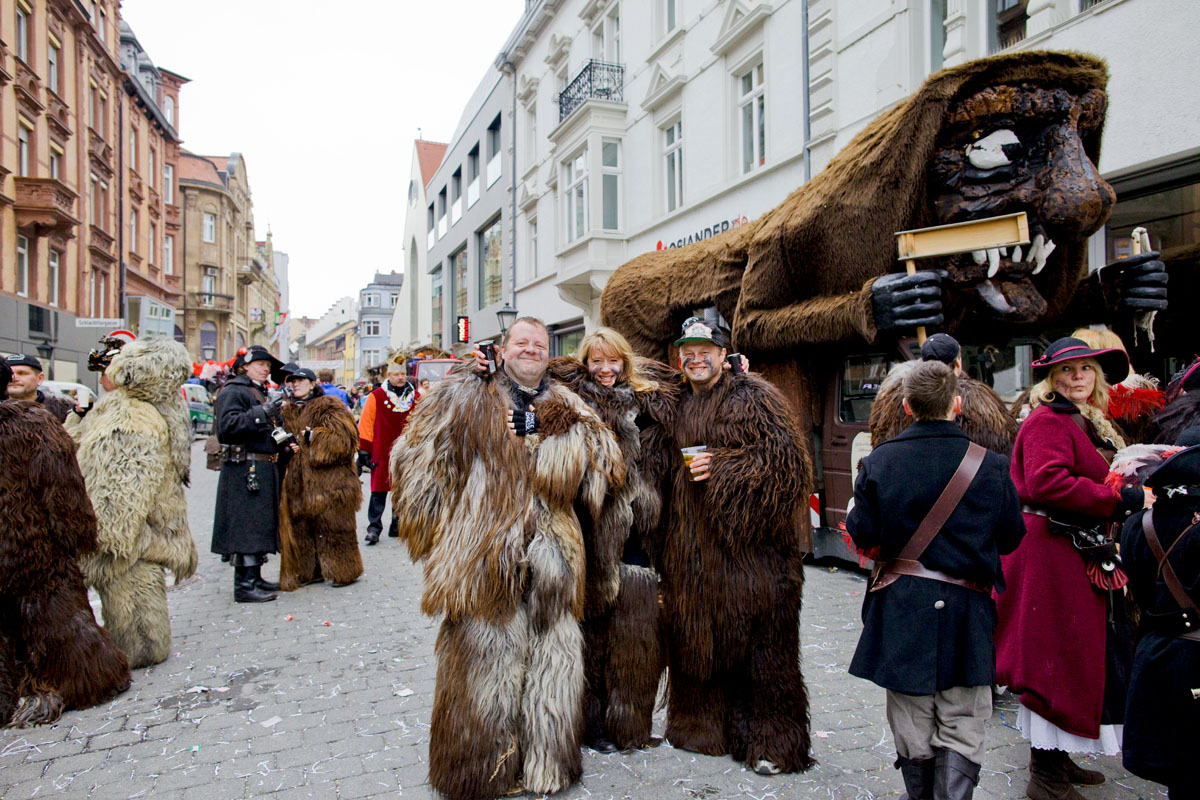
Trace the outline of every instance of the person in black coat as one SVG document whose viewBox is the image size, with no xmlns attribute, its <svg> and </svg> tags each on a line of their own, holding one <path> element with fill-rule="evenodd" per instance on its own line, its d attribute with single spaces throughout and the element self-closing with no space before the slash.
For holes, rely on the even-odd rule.
<svg viewBox="0 0 1200 800">
<path fill-rule="evenodd" d="M 1186 612 L 1170 591 L 1143 529 L 1143 515 L 1152 514 L 1153 526 L 1161 547 L 1192 606 L 1200 606 L 1200 509 L 1200 427 L 1187 429 L 1177 443 L 1192 445 L 1167 459 L 1147 477 L 1146 486 L 1153 489 L 1156 497 L 1154 506 L 1131 517 L 1124 527 L 1121 552 L 1131 591 L 1142 611 L 1128 694 L 1123 736 L 1123 765 L 1132 773 L 1167 786 L 1170 800 L 1200 797 L 1193 765 L 1200 748 L 1200 632 L 1200 616 L 1193 611 Z"/>
<path fill-rule="evenodd" d="M 235 569 L 234 602 L 263 602 L 275 599 L 279 584 L 262 579 L 261 568 L 268 553 L 277 553 L 279 545 L 278 523 L 282 467 L 281 459 L 290 455 L 289 449 L 276 444 L 271 432 L 281 425 L 280 409 L 284 398 L 268 399 L 266 380 L 273 375 L 280 380 L 282 363 L 263 348 L 254 346 L 238 357 L 233 366 L 238 375 L 224 384 L 215 403 L 216 435 L 222 447 L 222 464 L 218 485 L 211 551 L 229 558 Z"/>
<path fill-rule="evenodd" d="M 897 763 L 909 797 L 963 800 L 972 796 L 982 756 L 985 721 L 991 717 L 991 690 L 995 662 L 992 636 L 997 616 L 990 589 L 1004 590 L 1000 556 L 1015 550 L 1025 532 L 1019 502 L 1005 457 L 988 451 L 961 501 L 917 560 L 931 577 L 900 576 L 887 587 L 866 593 L 862 614 L 864 626 L 849 672 L 887 689 L 887 713 L 898 753 Z M 897 558 L 956 471 L 971 442 L 954 421 L 962 406 L 953 369 L 933 360 L 916 366 L 904 379 L 904 407 L 917 421 L 863 459 L 855 484 L 854 504 L 846 522 L 849 533 L 860 550 L 877 552 L 877 563 Z"/>
</svg>

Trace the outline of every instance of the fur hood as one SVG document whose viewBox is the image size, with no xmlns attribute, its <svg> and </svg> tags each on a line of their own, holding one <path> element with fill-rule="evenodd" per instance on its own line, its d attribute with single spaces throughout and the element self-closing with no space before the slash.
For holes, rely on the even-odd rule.
<svg viewBox="0 0 1200 800">
<path fill-rule="evenodd" d="M 106 373 L 113 383 L 133 397 L 157 405 L 161 404 L 173 395 L 179 396 L 179 387 L 192 375 L 191 361 L 184 347 L 178 343 L 168 339 L 155 338 L 151 339 L 138 339 L 125 345 L 113 359 Z"/>
</svg>

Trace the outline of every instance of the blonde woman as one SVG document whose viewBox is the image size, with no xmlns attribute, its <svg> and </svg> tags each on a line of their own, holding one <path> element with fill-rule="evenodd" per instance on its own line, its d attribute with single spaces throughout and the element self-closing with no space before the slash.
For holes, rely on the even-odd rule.
<svg viewBox="0 0 1200 800">
<path fill-rule="evenodd" d="M 584 629 L 586 689 L 585 700 L 585 742 L 600 753 L 651 745 L 651 719 L 656 691 L 665 663 L 659 627 L 658 576 L 650 560 L 661 511 L 663 477 L 671 472 L 673 453 L 661 423 L 672 413 L 678 380 L 671 380 L 669 367 L 636 357 L 626 339 L 614 329 L 601 328 L 584 337 L 576 358 L 556 358 L 550 362 L 549 374 L 575 392 L 598 413 L 616 437 L 627 467 L 627 480 L 586 535 L 587 565 Z"/>
<path fill-rule="evenodd" d="M 1085 560 L 1063 522 L 1081 529 L 1103 530 L 1109 522 L 1122 520 L 1144 505 L 1141 489 L 1114 490 L 1105 484 L 1111 454 L 1125 444 L 1107 417 L 1108 387 L 1128 374 L 1128 358 L 1120 349 L 1094 349 L 1078 338 L 1068 337 L 1055 341 L 1033 365 L 1036 383 L 1031 389 L 1031 412 L 1018 433 L 1009 469 L 1023 506 L 1027 534 L 1016 551 L 1002 560 L 1007 590 L 997 597 L 999 621 L 996 631 L 997 681 L 1020 693 L 1019 729 L 1031 743 L 1030 780 L 1025 793 L 1033 800 L 1081 800 L 1072 784 L 1096 785 L 1105 781 L 1101 772 L 1084 769 L 1069 759 L 1068 753 L 1119 754 L 1127 669 L 1131 655 L 1118 627 L 1108 625 L 1122 617 L 1121 577 Z"/>
</svg>

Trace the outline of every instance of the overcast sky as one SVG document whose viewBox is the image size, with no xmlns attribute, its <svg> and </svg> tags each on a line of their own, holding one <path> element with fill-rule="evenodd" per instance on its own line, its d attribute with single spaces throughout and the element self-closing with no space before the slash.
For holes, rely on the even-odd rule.
<svg viewBox="0 0 1200 800">
<path fill-rule="evenodd" d="M 122 14 L 155 64 L 192 79 L 182 90 L 178 116 L 185 149 L 207 156 L 239 151 L 245 156 L 253 198 L 256 236 L 263 239 L 270 224 L 276 249 L 289 253 L 291 314 L 319 316 L 339 297 L 355 293 L 378 271 L 403 270 L 401 240 L 413 142 L 419 130 L 425 139 L 445 142 L 452 134 L 465 104 L 520 17 L 526 0 L 367 0 L 333 3 L 309 0 L 123 0 Z"/>
</svg>

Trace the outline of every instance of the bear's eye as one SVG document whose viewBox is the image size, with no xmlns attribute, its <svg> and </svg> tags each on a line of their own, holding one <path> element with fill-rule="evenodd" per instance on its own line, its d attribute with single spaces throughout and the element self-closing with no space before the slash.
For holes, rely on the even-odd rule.
<svg viewBox="0 0 1200 800">
<path fill-rule="evenodd" d="M 1022 149 L 1021 142 L 1012 129 L 1004 128 L 995 131 L 966 145 L 965 154 L 972 167 L 982 170 L 991 170 L 1011 164 L 1013 157 L 1018 157 Z"/>
</svg>

